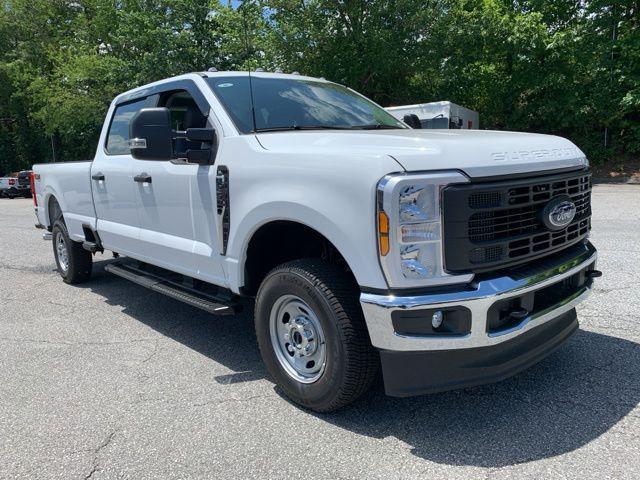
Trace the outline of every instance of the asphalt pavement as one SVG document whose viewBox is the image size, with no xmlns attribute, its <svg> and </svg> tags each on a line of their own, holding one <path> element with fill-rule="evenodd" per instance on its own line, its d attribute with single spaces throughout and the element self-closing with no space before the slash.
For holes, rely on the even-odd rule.
<svg viewBox="0 0 640 480">
<path fill-rule="evenodd" d="M 288 402 L 267 378 L 256 345 L 251 312 L 231 317 L 215 317 L 103 272 L 109 256 L 97 255 L 92 280 L 78 287 L 64 284 L 56 272 L 51 246 L 33 226 L 35 222 L 31 200 L 0 200 L 0 478 L 127 479 L 229 478 L 296 479 L 383 478 L 387 479 L 556 478 L 604 479 L 640 478 L 640 185 L 599 185 L 594 188 L 592 241 L 600 250 L 599 268 L 604 272 L 591 297 L 578 309 L 582 328 L 561 349 L 529 370 L 501 383 L 441 394 L 405 399 L 386 398 L 380 384 L 351 408 L 329 415 L 312 414 Z"/>
</svg>

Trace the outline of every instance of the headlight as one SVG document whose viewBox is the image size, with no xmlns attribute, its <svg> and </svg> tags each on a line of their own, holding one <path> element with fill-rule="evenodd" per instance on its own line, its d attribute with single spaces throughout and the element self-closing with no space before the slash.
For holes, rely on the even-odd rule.
<svg viewBox="0 0 640 480">
<path fill-rule="evenodd" d="M 400 288 L 466 282 L 471 281 L 472 275 L 450 275 L 445 272 L 443 264 L 442 233 L 442 216 L 440 208 L 441 191 L 446 185 L 454 183 L 468 183 L 468 179 L 463 174 L 454 171 L 429 174 L 406 174 L 390 175 L 382 179 L 378 186 L 377 207 L 379 250 L 381 264 L 390 286 Z"/>
</svg>

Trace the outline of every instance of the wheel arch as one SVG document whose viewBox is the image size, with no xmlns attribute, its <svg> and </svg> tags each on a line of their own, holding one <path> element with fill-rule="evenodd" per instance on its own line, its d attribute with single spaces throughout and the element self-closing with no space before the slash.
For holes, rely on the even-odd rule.
<svg viewBox="0 0 640 480">
<path fill-rule="evenodd" d="M 45 217 L 48 222 L 47 226 L 50 231 L 51 227 L 52 229 L 54 222 L 61 218 L 64 222 L 64 219 L 62 207 L 55 194 L 51 193 L 48 193 L 45 198 Z"/>
<path fill-rule="evenodd" d="M 357 283 L 356 274 L 346 255 L 337 242 L 324 232 L 310 225 L 298 218 L 279 218 L 265 221 L 255 226 L 244 242 L 239 261 L 239 283 L 242 293 L 249 295 L 255 295 L 260 284 L 269 271 L 282 263 L 303 258 L 321 258 L 330 263 L 342 266 L 347 274 L 353 276 Z"/>
<path fill-rule="evenodd" d="M 238 285 L 243 294 L 253 295 L 264 277 L 271 269 L 282 263 L 302 258 L 323 258 L 332 263 L 341 264 L 349 274 L 357 278 L 357 270 L 352 258 L 349 254 L 350 249 L 344 236 L 335 228 L 330 228 L 333 224 L 319 212 L 304 212 L 304 215 L 283 215 L 273 218 L 265 217 L 260 221 L 252 221 L 253 216 L 248 214 L 230 239 L 227 266 L 232 285 Z M 240 235 L 244 225 L 246 229 L 244 235 Z M 307 219 L 314 218 L 313 225 Z M 298 213 L 301 206 L 297 205 Z M 281 208 L 274 211 L 284 211 Z"/>
</svg>

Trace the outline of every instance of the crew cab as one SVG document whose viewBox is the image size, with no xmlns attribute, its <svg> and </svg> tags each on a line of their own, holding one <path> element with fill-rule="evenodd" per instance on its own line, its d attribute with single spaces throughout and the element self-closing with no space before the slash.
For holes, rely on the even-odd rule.
<svg viewBox="0 0 640 480">
<path fill-rule="evenodd" d="M 429 393 L 501 380 L 532 365 L 561 345 L 578 327 L 575 306 L 589 294 L 596 276 L 596 249 L 590 244 L 591 179 L 586 156 L 570 141 L 555 136 L 495 131 L 413 129 L 355 91 L 324 79 L 276 73 L 212 71 L 182 75 L 133 89 L 116 97 L 109 108 L 93 161 L 34 165 L 35 202 L 38 225 L 52 241 L 57 270 L 67 284 L 89 280 L 94 253 L 107 250 L 118 254 L 104 267 L 107 271 L 216 315 L 232 314 L 255 301 L 254 320 L 259 349 L 269 374 L 289 398 L 308 408 L 325 413 L 347 405 L 368 389 L 381 368 L 387 394 L 397 396 Z"/>
</svg>

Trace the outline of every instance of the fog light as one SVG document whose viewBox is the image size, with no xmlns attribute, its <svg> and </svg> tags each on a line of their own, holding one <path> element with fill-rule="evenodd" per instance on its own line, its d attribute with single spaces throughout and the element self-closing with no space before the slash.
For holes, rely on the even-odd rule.
<svg viewBox="0 0 640 480">
<path fill-rule="evenodd" d="M 444 316 L 442 311 L 438 310 L 433 313 L 432 317 L 432 321 L 431 321 L 433 329 L 437 329 L 442 326 Z"/>
</svg>

